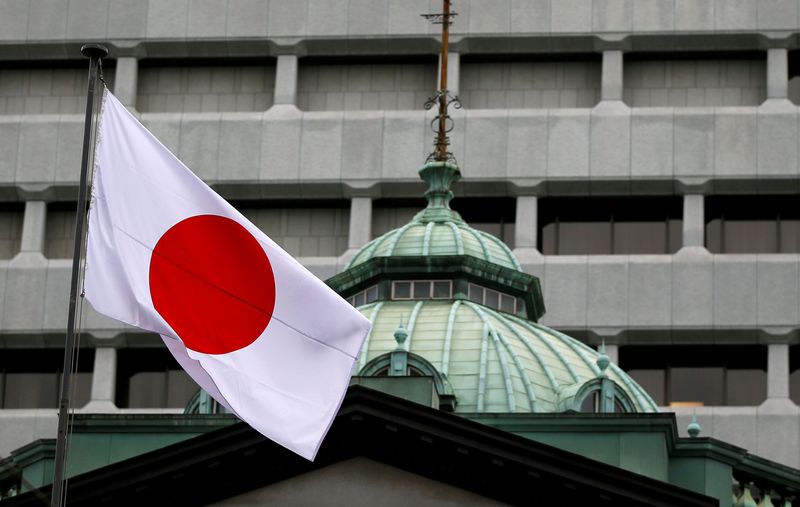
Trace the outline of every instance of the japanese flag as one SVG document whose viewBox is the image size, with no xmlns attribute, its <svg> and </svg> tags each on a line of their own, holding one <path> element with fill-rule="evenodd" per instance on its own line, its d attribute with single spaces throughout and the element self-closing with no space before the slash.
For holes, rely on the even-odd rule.
<svg viewBox="0 0 800 507">
<path fill-rule="evenodd" d="M 172 354 L 194 380 L 215 399 L 262 434 L 312 461 L 344 397 L 354 363 L 371 323 L 301 265 L 199 179 L 138 122 L 114 96 L 106 90 L 99 128 L 90 210 L 85 285 L 86 298 L 98 312 L 134 326 L 160 334 Z"/>
</svg>

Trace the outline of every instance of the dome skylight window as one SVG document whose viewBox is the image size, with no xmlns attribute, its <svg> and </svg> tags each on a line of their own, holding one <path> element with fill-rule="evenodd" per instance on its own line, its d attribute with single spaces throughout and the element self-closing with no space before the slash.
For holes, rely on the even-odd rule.
<svg viewBox="0 0 800 507">
<path fill-rule="evenodd" d="M 394 281 L 392 284 L 392 299 L 397 300 L 420 299 L 451 299 L 453 293 L 451 280 L 415 280 L 413 281 Z"/>
</svg>

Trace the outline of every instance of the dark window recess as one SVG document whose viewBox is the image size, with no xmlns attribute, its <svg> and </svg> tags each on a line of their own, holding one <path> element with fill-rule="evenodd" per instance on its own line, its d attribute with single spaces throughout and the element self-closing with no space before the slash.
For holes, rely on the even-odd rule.
<svg viewBox="0 0 800 507">
<path fill-rule="evenodd" d="M 757 196 L 709 196 L 705 198 L 706 246 L 711 253 L 800 253 L 800 195 L 761 195 Z"/>
<path fill-rule="evenodd" d="M 374 285 L 347 298 L 346 300 L 353 306 L 357 307 L 374 302 L 378 299 L 378 286 Z"/>
<path fill-rule="evenodd" d="M 759 345 L 692 345 L 682 346 L 673 345 L 669 346 L 622 346 L 619 352 L 619 365 L 633 377 L 653 398 L 659 406 L 751 406 L 760 404 L 766 399 L 767 365 L 767 347 Z"/>
<path fill-rule="evenodd" d="M 489 233 L 502 241 L 510 248 L 516 247 L 514 241 L 516 212 L 516 200 L 512 198 L 467 198 L 462 197 L 451 200 L 451 207 L 460 214 L 465 221 L 473 228 Z"/>
<path fill-rule="evenodd" d="M 795 345 L 790 348 L 790 397 L 795 403 L 800 404 L 800 345 Z"/>
<path fill-rule="evenodd" d="M 140 349 L 123 349 L 118 351 L 118 360 L 116 402 L 120 408 L 184 408 L 199 388 L 189 376 L 185 373 L 166 348 L 153 349 L 149 348 Z"/>
<path fill-rule="evenodd" d="M 647 197 L 556 197 L 540 199 L 538 207 L 539 247 L 543 254 L 550 255 L 668 254 L 678 250 L 682 242 L 682 199 L 678 196 L 651 196 Z"/>
<path fill-rule="evenodd" d="M 58 406 L 60 384 L 64 355 L 63 349 L 4 349 L 0 354 L 0 408 L 54 408 Z M 94 360 L 94 349 L 81 349 L 77 354 L 76 373 L 72 381 L 75 388 L 71 402 L 72 406 L 81 407 L 89 401 Z"/>
<path fill-rule="evenodd" d="M 597 390 L 586 396 L 581 403 L 580 410 L 581 413 L 599 413 L 601 410 L 601 391 Z M 624 413 L 625 409 L 619 399 L 615 397 L 614 402 L 614 413 Z"/>
<path fill-rule="evenodd" d="M 516 208 L 516 199 L 507 197 L 494 198 L 484 197 L 456 197 L 450 202 L 451 208 L 458 212 L 471 227 L 489 233 L 504 242 L 510 248 L 514 249 L 514 243 Z M 422 199 L 380 199 L 373 202 L 373 222 L 372 233 L 373 237 L 377 237 L 395 228 L 403 226 L 418 212 L 426 206 L 426 201 Z"/>
</svg>

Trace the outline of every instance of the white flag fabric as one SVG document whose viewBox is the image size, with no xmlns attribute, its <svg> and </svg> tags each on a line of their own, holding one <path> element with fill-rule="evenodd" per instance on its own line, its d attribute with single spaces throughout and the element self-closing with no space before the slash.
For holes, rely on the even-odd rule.
<svg viewBox="0 0 800 507">
<path fill-rule="evenodd" d="M 193 379 L 215 399 L 262 434 L 312 461 L 342 402 L 357 355 L 371 326 L 368 320 L 278 246 L 199 179 L 142 126 L 110 92 L 106 91 L 100 120 L 89 221 L 85 285 L 86 298 L 98 312 L 134 326 L 160 334 L 172 354 Z"/>
</svg>

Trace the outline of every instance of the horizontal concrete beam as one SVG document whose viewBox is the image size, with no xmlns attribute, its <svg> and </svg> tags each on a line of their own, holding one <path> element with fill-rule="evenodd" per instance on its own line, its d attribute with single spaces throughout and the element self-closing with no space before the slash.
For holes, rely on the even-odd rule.
<svg viewBox="0 0 800 507">
<path fill-rule="evenodd" d="M 769 402 L 759 407 L 716 407 L 666 408 L 662 410 L 675 412 L 680 435 L 684 437 L 688 436 L 686 429 L 694 414 L 697 418 L 697 422 L 702 426 L 700 437 L 712 437 L 746 449 L 754 455 L 796 468 L 800 465 L 800 454 L 796 451 L 800 443 L 800 425 L 798 425 L 799 407 L 793 403 L 789 402 L 774 405 Z"/>
<path fill-rule="evenodd" d="M 359 38 L 429 36 L 437 34 L 440 28 L 421 19 L 418 14 L 429 12 L 432 7 L 428 0 L 389 1 L 385 0 L 331 0 L 321 5 L 311 0 L 232 0 L 226 3 L 159 0 L 128 2 L 97 2 L 93 0 L 75 0 L 56 4 L 18 0 L 0 2 L 0 41 L 49 42 L 55 40 L 82 42 L 93 39 L 114 41 L 130 47 L 139 41 L 219 40 L 229 38 L 270 39 L 284 43 L 303 38 Z M 460 34 L 481 35 L 539 34 L 544 35 L 609 34 L 617 38 L 626 34 L 641 34 L 759 32 L 797 32 L 800 27 L 798 0 L 783 0 L 770 2 L 717 0 L 697 1 L 667 0 L 504 0 L 489 4 L 481 0 L 461 0 L 454 3 L 453 10 L 459 13 L 452 30 L 456 39 Z"/>
<path fill-rule="evenodd" d="M 593 333 L 612 336 L 619 332 L 626 332 L 632 341 L 661 341 L 667 343 L 701 340 L 699 336 L 680 332 L 684 330 L 709 330 L 702 339 L 707 342 L 768 341 L 770 335 L 796 337 L 800 326 L 800 255 L 713 255 L 701 248 L 686 248 L 673 255 L 587 256 L 543 256 L 540 262 L 524 265 L 525 270 L 539 277 L 542 282 L 547 312 L 542 320 L 543 324 L 560 329 L 577 330 L 585 329 Z"/>
<path fill-rule="evenodd" d="M 526 271 L 539 277 L 543 285 L 547 313 L 542 320 L 545 325 L 568 330 L 586 330 L 592 333 L 611 336 L 616 332 L 671 333 L 666 341 L 702 340 L 690 333 L 683 337 L 680 332 L 686 330 L 717 332 L 716 341 L 768 341 L 766 337 L 773 335 L 781 339 L 796 339 L 800 328 L 800 255 L 713 255 L 700 248 L 689 248 L 672 255 L 611 256 L 541 256 L 523 266 Z M 69 260 L 47 260 L 40 257 L 21 263 L 13 260 L 0 263 L 0 306 L 3 310 L 0 322 L 0 346 L 57 346 L 62 343 L 67 314 Z M 87 303 L 82 326 L 95 342 L 132 331 L 119 323 L 96 314 Z M 342 270 L 341 258 L 299 258 L 314 274 L 324 279 Z"/>
<path fill-rule="evenodd" d="M 617 182 L 606 190 L 613 194 L 646 190 L 653 181 L 679 182 L 691 185 L 710 182 L 722 185 L 710 191 L 770 191 L 771 184 L 779 191 L 799 191 L 798 136 L 799 107 L 783 102 L 756 107 L 684 108 L 629 108 L 619 103 L 600 105 L 592 109 L 463 110 L 454 112 L 455 128 L 451 135 L 453 149 L 465 175 L 464 189 L 475 183 L 487 191 L 487 181 L 503 186 L 536 187 L 545 182 L 551 191 L 585 192 L 593 189 L 575 182 L 602 186 L 603 182 Z M 141 115 L 143 123 L 191 169 L 210 184 L 227 187 L 230 198 L 259 198 L 260 186 L 304 184 L 303 191 L 313 195 L 315 185 L 341 185 L 357 188 L 418 182 L 416 171 L 430 150 L 431 136 L 425 111 L 301 112 L 292 106 L 275 106 L 265 113 L 154 113 Z M 79 115 L 0 116 L 0 185 L 6 192 L 15 185 L 26 190 L 75 187 L 78 177 L 82 120 Z M 411 195 L 420 195 L 415 186 Z"/>
</svg>

